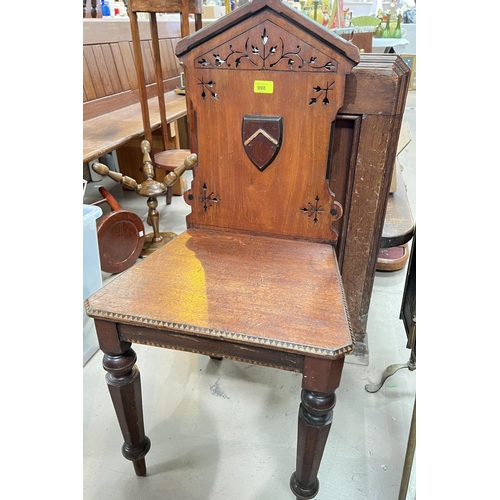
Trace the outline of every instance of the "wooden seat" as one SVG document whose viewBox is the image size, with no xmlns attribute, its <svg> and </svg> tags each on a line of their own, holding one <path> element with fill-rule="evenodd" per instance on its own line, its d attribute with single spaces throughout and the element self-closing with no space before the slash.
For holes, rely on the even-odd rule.
<svg viewBox="0 0 500 500">
<path fill-rule="evenodd" d="M 168 149 L 169 141 L 169 126 L 167 122 L 167 113 L 163 87 L 164 71 L 160 49 L 157 20 L 157 14 L 165 13 L 170 14 L 180 14 L 181 30 L 182 39 L 190 34 L 189 22 L 189 14 L 194 14 L 196 31 L 202 28 L 202 20 L 203 4 L 202 0 L 129 0 L 128 7 L 138 82 L 145 137 L 153 148 L 153 141 L 148 100 L 148 90 L 145 76 L 143 50 L 151 50 L 153 57 L 156 88 L 160 112 L 163 147 L 163 151 L 152 151 L 153 162 L 155 167 L 163 170 L 167 173 L 175 171 L 192 152 L 188 149 Z M 145 13 L 149 15 L 151 36 L 151 46 L 141 43 L 137 13 Z M 166 202 L 170 205 L 172 197 L 172 187 L 168 187 L 166 195 Z"/>
<path fill-rule="evenodd" d="M 296 499 L 313 499 L 319 491 L 318 471 L 330 428 L 345 357 L 355 349 L 335 247 L 339 237 L 336 221 L 341 219 L 345 208 L 338 202 L 328 176 L 329 149 L 338 110 L 343 104 L 346 76 L 359 61 L 359 49 L 320 27 L 281 0 L 254 0 L 178 43 L 176 53 L 186 69 L 186 93 L 196 119 L 192 132 L 199 162 L 193 167 L 193 183 L 184 196 L 192 211 L 187 218 L 187 230 L 88 298 L 85 303 L 87 314 L 94 319 L 108 384 L 125 443 L 121 452 L 133 462 L 137 476 L 146 474 L 145 456 L 151 447 L 143 423 L 140 378 L 132 343 L 182 350 L 302 373 L 301 403 L 299 408 L 296 467 L 289 484 Z"/>
</svg>

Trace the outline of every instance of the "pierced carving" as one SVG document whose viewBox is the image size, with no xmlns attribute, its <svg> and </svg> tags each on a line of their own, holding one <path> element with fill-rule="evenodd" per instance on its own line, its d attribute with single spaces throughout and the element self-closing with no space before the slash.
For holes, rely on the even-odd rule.
<svg viewBox="0 0 500 500">
<path fill-rule="evenodd" d="M 209 210 L 207 209 L 213 206 L 213 203 L 217 203 L 221 200 L 219 198 L 215 197 L 213 192 L 207 195 L 207 187 L 205 183 L 204 183 L 202 188 L 203 192 L 202 194 L 201 201 L 204 205 L 204 211 L 205 211 Z"/>
<path fill-rule="evenodd" d="M 203 100 L 206 98 L 206 94 L 205 90 L 210 93 L 213 99 L 218 100 L 218 96 L 217 93 L 210 89 L 215 86 L 215 82 L 211 80 L 209 82 L 205 82 L 201 79 L 198 78 L 198 84 L 202 86 L 202 92 L 201 96 Z"/>
<path fill-rule="evenodd" d="M 202 189 L 202 193 L 200 197 L 200 203 L 201 203 L 205 204 L 203 208 L 205 212 L 211 207 L 212 207 L 214 203 L 219 203 L 217 202 L 221 201 L 220 198 L 215 197 L 213 192 L 207 195 L 207 188 L 206 183 L 204 183 Z M 189 193 L 187 197 L 190 202 L 194 200 L 195 198 L 193 194 Z"/>
<path fill-rule="evenodd" d="M 314 205 L 309 202 L 308 203 L 308 207 L 301 208 L 301 212 L 304 213 L 308 214 L 308 218 L 314 217 L 313 218 L 313 223 L 317 225 L 318 219 L 318 215 L 324 212 L 324 211 L 320 205 L 319 207 L 319 198 L 320 197 L 316 196 L 315 201 L 315 205 Z"/>
<path fill-rule="evenodd" d="M 301 209 L 300 210 L 302 213 L 307 214 L 308 218 L 312 220 L 315 225 L 319 222 L 318 216 L 326 211 L 322 207 L 319 203 L 320 201 L 319 196 L 316 196 L 314 201 L 315 203 L 308 202 L 308 206 Z M 334 207 L 330 209 L 329 213 L 333 221 L 337 221 L 342 216 L 343 212 L 342 206 L 339 202 L 335 201 L 333 203 Z M 331 228 L 334 233 L 338 233 L 332 223 Z"/>
<path fill-rule="evenodd" d="M 270 30 L 278 34 L 270 35 L 268 29 L 264 26 L 260 35 L 252 33 L 249 37 L 238 36 L 225 46 L 220 46 L 196 60 L 195 65 L 201 68 L 258 69 L 300 70 L 315 71 L 337 72 L 337 61 L 333 60 L 297 37 L 293 37 L 296 41 L 285 44 L 284 38 L 290 41 L 290 34 L 285 32 L 279 27 L 270 21 L 266 21 L 264 25 L 269 25 Z M 283 32 L 283 37 L 278 33 Z"/>
<path fill-rule="evenodd" d="M 329 104 L 330 102 L 328 98 L 328 93 L 331 89 L 335 83 L 335 82 L 330 83 L 329 85 L 328 81 L 325 88 L 323 88 L 319 86 L 313 87 L 313 89 L 316 93 L 320 93 L 316 97 L 312 97 L 309 103 L 309 105 L 315 105 L 317 102 L 321 97 L 323 95 L 325 96 L 322 101 L 322 104 L 325 106 Z"/>
</svg>

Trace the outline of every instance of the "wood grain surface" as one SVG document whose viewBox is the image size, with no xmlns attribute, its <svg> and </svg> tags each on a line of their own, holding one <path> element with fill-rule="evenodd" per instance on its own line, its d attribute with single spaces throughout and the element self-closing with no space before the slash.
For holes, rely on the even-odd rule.
<svg viewBox="0 0 500 500">
<path fill-rule="evenodd" d="M 352 351 L 353 345 L 348 317 L 344 311 L 344 298 L 335 255 L 330 245 L 277 239 L 267 237 L 217 232 L 193 228 L 175 238 L 153 254 L 118 277 L 88 299 L 86 304 L 88 316 L 149 328 L 231 340 L 237 339 L 243 344 L 255 344 L 280 350 L 334 358 Z"/>
<path fill-rule="evenodd" d="M 114 112 L 111 121 L 109 115 L 105 114 L 83 122 L 83 163 L 90 161 L 125 144 L 130 140 L 144 135 L 144 130 L 139 101 Z M 185 96 L 169 92 L 166 96 L 168 123 L 187 115 Z M 152 130 L 159 128 L 161 124 L 160 119 L 158 102 L 157 98 L 150 98 L 149 103 Z"/>
</svg>

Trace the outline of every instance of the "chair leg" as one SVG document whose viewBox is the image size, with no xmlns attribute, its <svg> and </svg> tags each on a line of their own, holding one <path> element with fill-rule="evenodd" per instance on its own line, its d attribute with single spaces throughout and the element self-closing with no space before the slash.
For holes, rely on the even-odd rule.
<svg viewBox="0 0 500 500">
<path fill-rule="evenodd" d="M 166 204 L 169 205 L 173 202 L 172 201 L 173 190 L 171 186 L 167 188 L 166 195 Z"/>
<path fill-rule="evenodd" d="M 140 378 L 139 370 L 135 364 L 137 357 L 134 350 L 130 348 L 120 354 L 104 354 L 103 367 L 107 371 L 106 380 L 124 440 L 122 451 L 125 458 L 132 461 L 136 475 L 141 476 L 146 475 L 146 469 L 145 456 L 150 448 L 150 439 L 145 435 L 144 427 Z"/>
<path fill-rule="evenodd" d="M 333 417 L 333 410 L 336 400 L 335 392 L 321 393 L 303 389 L 301 396 L 301 404 L 299 410 L 298 435 L 297 458 L 296 471 L 292 475 L 290 482 L 290 487 L 298 500 L 308 500 L 313 498 L 317 495 L 319 488 L 318 472 Z"/>
</svg>

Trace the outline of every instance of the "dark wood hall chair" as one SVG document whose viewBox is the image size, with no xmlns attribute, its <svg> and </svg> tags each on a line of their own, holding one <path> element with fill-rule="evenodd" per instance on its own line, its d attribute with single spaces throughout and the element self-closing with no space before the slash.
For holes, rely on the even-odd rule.
<svg viewBox="0 0 500 500">
<path fill-rule="evenodd" d="M 189 15 L 193 13 L 195 20 L 195 31 L 202 29 L 202 20 L 203 4 L 202 0 L 129 0 L 128 7 L 136 68 L 145 138 L 153 148 L 153 139 L 148 104 L 148 86 L 145 71 L 150 71 L 153 77 L 158 99 L 160 113 L 163 149 L 152 153 L 154 166 L 168 173 L 181 166 L 186 158 L 192 153 L 190 149 L 168 149 L 169 141 L 169 126 L 167 122 L 167 116 L 163 82 L 166 77 L 166 65 L 164 56 L 160 49 L 157 15 L 162 13 L 171 14 L 180 14 L 181 32 L 182 39 L 190 34 Z M 145 41 L 141 41 L 138 19 L 137 13 L 148 13 L 151 37 L 151 45 Z M 151 50 L 154 68 L 145 68 L 143 52 Z M 168 187 L 166 195 L 166 202 L 170 205 L 172 197 L 172 187 Z"/>
<path fill-rule="evenodd" d="M 345 356 L 353 351 L 354 343 L 335 248 L 339 236 L 336 223 L 344 213 L 328 178 L 329 147 L 337 114 L 344 100 L 345 77 L 359 61 L 358 49 L 279 0 L 255 0 L 179 42 L 176 51 L 186 70 L 186 91 L 195 119 L 192 138 L 199 160 L 193 169 L 193 182 L 184 196 L 192 211 L 187 217 L 187 230 L 88 298 L 85 304 L 88 316 L 94 318 L 108 385 L 125 443 L 122 449 L 124 456 L 133 462 L 137 476 L 146 474 L 145 456 L 151 444 L 144 430 L 139 372 L 132 342 L 242 361 L 302 373 L 302 389 L 298 420 L 297 461 L 289 485 L 298 499 L 313 499 L 319 490 L 318 471 L 330 428 Z"/>
</svg>

